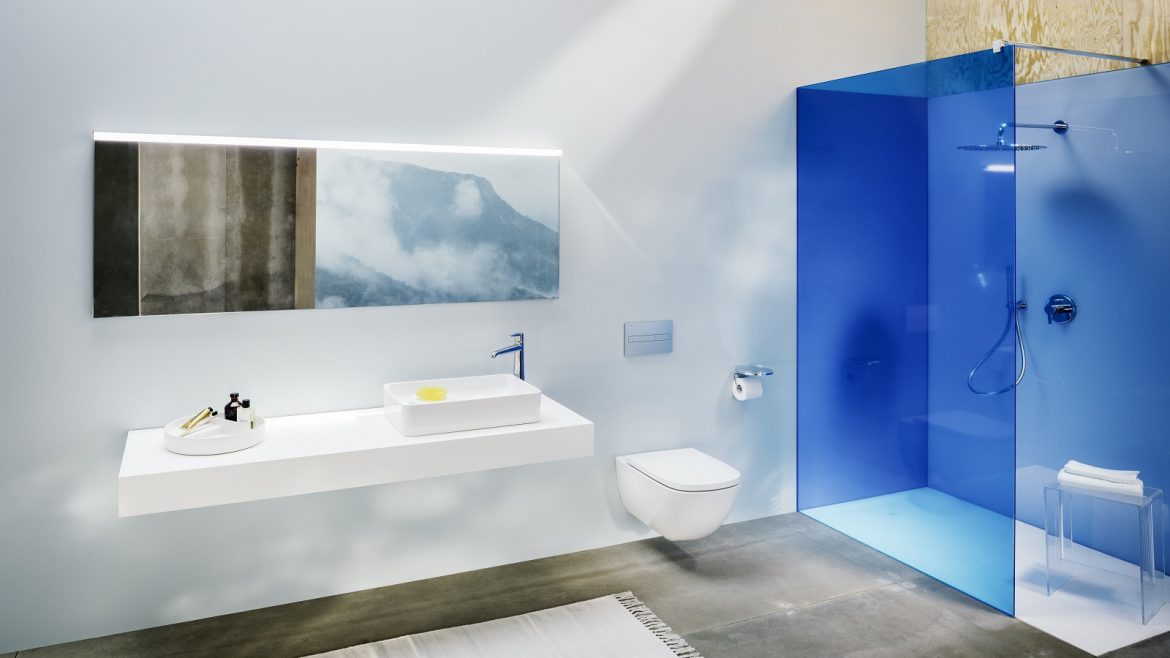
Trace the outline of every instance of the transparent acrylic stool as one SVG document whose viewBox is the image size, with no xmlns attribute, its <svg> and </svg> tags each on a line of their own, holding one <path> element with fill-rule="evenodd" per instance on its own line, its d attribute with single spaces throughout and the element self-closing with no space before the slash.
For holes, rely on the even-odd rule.
<svg viewBox="0 0 1170 658">
<path fill-rule="evenodd" d="M 1159 564 L 1164 566 L 1163 490 L 1146 486 L 1142 496 L 1121 494 L 1054 483 L 1045 487 L 1045 512 L 1047 591 L 1049 597 L 1072 577 L 1069 562 L 1086 565 L 1074 559 L 1075 552 L 1091 550 L 1073 543 L 1071 511 L 1078 499 L 1087 504 L 1097 501 L 1106 501 L 1116 504 L 1123 509 L 1128 507 L 1135 515 L 1139 562 L 1137 566 L 1140 584 L 1142 624 L 1146 624 L 1158 611 L 1165 600 L 1165 573 L 1158 571 Z"/>
</svg>

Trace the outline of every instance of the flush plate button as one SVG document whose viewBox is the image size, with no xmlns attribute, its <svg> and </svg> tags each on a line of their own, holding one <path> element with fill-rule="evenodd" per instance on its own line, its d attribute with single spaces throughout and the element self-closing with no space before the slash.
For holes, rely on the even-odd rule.
<svg viewBox="0 0 1170 658">
<path fill-rule="evenodd" d="M 624 355 L 628 357 L 653 354 L 669 353 L 673 351 L 673 320 L 666 321 L 626 322 L 624 326 Z"/>
</svg>

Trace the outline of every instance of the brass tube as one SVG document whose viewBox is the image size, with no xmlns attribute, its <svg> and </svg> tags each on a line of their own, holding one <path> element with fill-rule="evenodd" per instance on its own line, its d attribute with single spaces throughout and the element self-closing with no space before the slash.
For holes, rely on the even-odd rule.
<svg viewBox="0 0 1170 658">
<path fill-rule="evenodd" d="M 180 429 L 185 430 L 189 430 L 207 418 L 213 410 L 212 407 L 207 407 L 191 418 L 180 426 Z"/>
</svg>

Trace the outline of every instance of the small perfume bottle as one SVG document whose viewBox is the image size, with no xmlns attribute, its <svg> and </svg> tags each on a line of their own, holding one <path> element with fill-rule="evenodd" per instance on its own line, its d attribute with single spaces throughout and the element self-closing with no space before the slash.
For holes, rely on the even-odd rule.
<svg viewBox="0 0 1170 658">
<path fill-rule="evenodd" d="M 224 419 L 228 421 L 238 422 L 238 410 L 241 406 L 238 392 L 234 392 L 230 394 L 230 399 L 224 410 Z"/>
<path fill-rule="evenodd" d="M 252 408 L 250 399 L 243 399 L 240 407 L 238 410 L 238 418 L 237 422 L 244 424 L 251 428 L 255 428 L 255 422 L 254 409 Z"/>
</svg>

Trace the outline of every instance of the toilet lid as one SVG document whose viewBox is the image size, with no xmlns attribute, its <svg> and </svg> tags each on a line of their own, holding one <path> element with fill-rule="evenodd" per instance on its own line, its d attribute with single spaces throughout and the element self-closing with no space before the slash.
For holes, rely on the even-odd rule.
<svg viewBox="0 0 1170 658">
<path fill-rule="evenodd" d="M 740 473 L 732 467 L 702 452 L 692 448 L 641 453 L 627 456 L 627 462 L 636 469 L 649 477 L 670 488 L 682 491 L 711 491 L 730 487 L 740 483 Z"/>
</svg>

